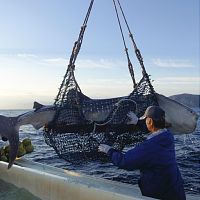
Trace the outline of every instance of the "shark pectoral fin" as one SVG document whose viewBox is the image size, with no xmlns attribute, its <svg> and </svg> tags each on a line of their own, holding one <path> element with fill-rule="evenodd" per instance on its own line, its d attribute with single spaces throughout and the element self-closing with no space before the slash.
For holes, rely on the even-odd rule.
<svg viewBox="0 0 200 200">
<path fill-rule="evenodd" d="M 32 123 L 31 125 L 37 130 L 38 130 L 44 126 L 43 124 L 39 123 Z"/>
<path fill-rule="evenodd" d="M 37 110 L 43 107 L 43 105 L 35 101 L 33 107 L 33 109 Z"/>
<path fill-rule="evenodd" d="M 19 136 L 18 131 L 17 133 L 14 129 L 12 133 L 11 131 L 10 137 L 8 138 L 10 146 L 9 144 L 9 160 L 8 169 L 11 168 L 11 167 L 13 164 L 17 156 L 19 143 Z"/>
</svg>

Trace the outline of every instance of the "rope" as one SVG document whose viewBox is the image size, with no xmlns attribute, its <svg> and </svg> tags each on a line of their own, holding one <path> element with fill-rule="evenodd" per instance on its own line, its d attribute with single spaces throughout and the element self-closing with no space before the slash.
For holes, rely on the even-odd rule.
<svg viewBox="0 0 200 200">
<path fill-rule="evenodd" d="M 67 75 L 69 74 L 68 80 L 69 79 L 71 78 L 75 83 L 76 87 L 77 90 L 77 87 L 80 92 L 81 90 L 78 84 L 75 79 L 74 74 L 75 66 L 75 62 L 81 47 L 83 40 L 84 33 L 86 29 L 88 20 L 90 15 L 91 11 L 94 1 L 95 0 L 91 0 L 87 13 L 82 26 L 77 40 L 74 44 L 70 58 L 67 70 L 64 77 L 59 89 L 59 91 L 55 99 L 54 105 L 58 104 L 57 103 L 60 99 L 61 97 L 61 102 L 63 101 L 64 97 L 68 87 L 67 88 L 66 81 Z M 62 91 L 62 90 L 64 86 L 66 86 L 63 92 Z M 62 94 L 62 98 L 61 96 Z"/>
<path fill-rule="evenodd" d="M 74 44 L 73 51 L 72 49 L 72 54 L 70 60 L 70 62 L 71 60 L 70 65 L 74 66 L 75 62 L 81 47 L 82 43 L 85 30 L 86 30 L 87 24 L 91 11 L 94 1 L 95 0 L 91 0 L 87 13 L 82 26 L 81 27 L 81 28 L 78 39 Z"/>
<path fill-rule="evenodd" d="M 70 82 L 70 80 L 74 82 L 75 84 L 76 90 L 77 92 L 77 87 L 80 92 L 81 92 L 81 90 L 77 82 L 76 81 L 74 74 L 75 66 L 75 62 L 81 47 L 85 30 L 86 30 L 87 24 L 91 11 L 94 1 L 95 0 L 91 0 L 88 10 L 79 34 L 78 39 L 74 44 L 70 58 L 67 70 L 65 74 L 62 82 L 60 86 L 59 91 L 55 99 L 54 104 L 55 106 L 59 106 L 53 120 L 52 119 L 51 125 L 53 126 L 58 117 L 60 112 L 62 108 L 65 97 L 68 87 L 69 86 L 67 82 L 71 83 Z"/>
<path fill-rule="evenodd" d="M 135 51 L 136 56 L 139 62 L 142 69 L 143 76 L 147 79 L 147 81 L 149 84 L 151 88 L 152 92 L 156 93 L 155 92 L 153 86 L 152 86 L 150 81 L 149 76 L 146 71 L 143 61 L 143 58 L 141 54 L 139 49 L 138 49 L 133 37 L 133 34 L 132 34 L 129 26 L 124 13 L 121 5 L 119 0 L 117 0 L 119 6 L 123 17 L 126 25 L 129 32 L 129 35 L 133 44 Z"/>
<path fill-rule="evenodd" d="M 135 80 L 133 67 L 128 53 L 128 48 L 127 48 L 125 40 L 124 35 L 121 24 L 119 17 L 118 11 L 116 5 L 115 0 L 113 0 L 115 10 L 119 26 L 123 42 L 127 58 L 128 62 L 128 66 L 130 74 L 132 78 L 134 89 L 136 86 L 137 85 Z"/>
</svg>

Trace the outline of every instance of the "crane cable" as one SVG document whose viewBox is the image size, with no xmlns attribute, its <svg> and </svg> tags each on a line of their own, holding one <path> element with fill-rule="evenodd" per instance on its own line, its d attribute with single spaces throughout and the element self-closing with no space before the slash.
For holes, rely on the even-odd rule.
<svg viewBox="0 0 200 200">
<path fill-rule="evenodd" d="M 117 8 L 115 1 L 116 0 L 113 0 L 115 10 L 119 26 L 123 42 L 127 58 L 128 62 L 128 66 L 131 77 L 132 77 L 133 85 L 134 89 L 137 85 L 135 79 L 134 73 L 133 66 L 130 59 L 127 46 L 126 47 L 126 43 L 125 40 L 124 35 L 121 24 L 119 17 L 118 11 Z"/>
<path fill-rule="evenodd" d="M 117 0 L 118 4 L 120 9 L 126 25 L 129 33 L 129 35 L 133 44 L 136 56 L 139 62 L 142 69 L 143 76 L 144 76 L 149 84 L 150 87 L 153 93 L 155 93 L 154 89 L 149 78 L 149 76 L 146 71 L 143 60 L 140 50 L 138 49 L 132 34 L 126 18 L 121 5 L 119 0 Z M 116 0 L 112 0 L 114 1 Z"/>
</svg>

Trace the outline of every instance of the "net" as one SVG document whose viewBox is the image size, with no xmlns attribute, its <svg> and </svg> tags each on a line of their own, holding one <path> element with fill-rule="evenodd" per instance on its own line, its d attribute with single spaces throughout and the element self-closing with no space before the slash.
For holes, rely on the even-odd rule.
<svg viewBox="0 0 200 200">
<path fill-rule="evenodd" d="M 142 116 L 147 107 L 151 105 L 158 105 L 154 94 L 145 78 L 142 79 L 137 86 L 129 96 L 109 99 L 100 99 L 94 100 L 73 89 L 69 92 L 64 106 L 58 108 L 57 114 L 54 123 L 50 124 L 44 133 L 44 137 L 47 144 L 55 149 L 56 153 L 62 158 L 70 162 L 79 163 L 86 161 L 98 159 L 104 159 L 104 155 L 98 152 L 98 147 L 100 143 L 108 144 L 119 150 L 121 150 L 131 144 L 142 141 L 146 133 L 137 126 L 127 124 L 127 113 L 132 110 L 138 116 Z"/>
</svg>

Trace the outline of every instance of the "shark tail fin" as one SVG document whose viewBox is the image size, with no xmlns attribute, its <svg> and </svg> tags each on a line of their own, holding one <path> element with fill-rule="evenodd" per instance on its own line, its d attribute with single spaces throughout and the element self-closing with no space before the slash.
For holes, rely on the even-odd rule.
<svg viewBox="0 0 200 200">
<path fill-rule="evenodd" d="M 4 141 L 7 140 L 9 141 L 9 160 L 8 169 L 12 166 L 14 162 L 16 157 L 17 157 L 18 148 L 19 144 L 19 137 L 18 128 L 16 126 L 17 121 L 19 116 L 15 117 L 8 117 L 0 115 L 0 134 L 2 138 Z"/>
<path fill-rule="evenodd" d="M 19 135 L 17 131 L 13 131 L 12 136 L 8 138 L 10 146 L 9 144 L 9 160 L 8 169 L 10 169 L 14 162 L 17 156 L 19 144 Z"/>
</svg>

